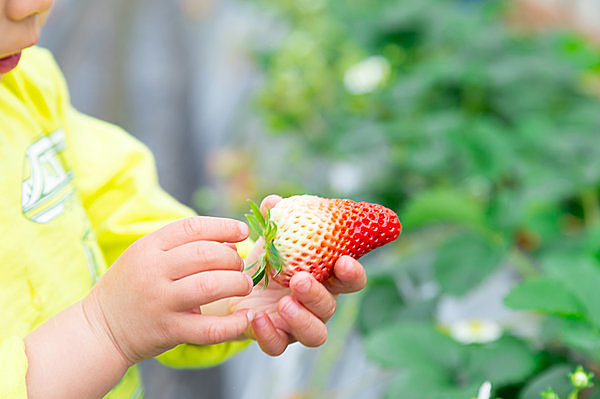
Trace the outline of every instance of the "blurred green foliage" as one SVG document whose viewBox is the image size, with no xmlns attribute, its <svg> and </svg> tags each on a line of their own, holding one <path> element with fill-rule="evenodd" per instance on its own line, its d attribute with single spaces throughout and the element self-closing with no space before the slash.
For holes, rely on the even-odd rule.
<svg viewBox="0 0 600 399">
<path fill-rule="evenodd" d="M 586 77 L 600 75 L 600 51 L 568 31 L 529 35 L 506 22 L 506 2 L 497 1 L 471 6 L 446 0 L 256 0 L 269 8 L 284 32 L 269 47 L 256 50 L 266 80 L 256 102 L 270 133 L 294 142 L 279 175 L 267 184 L 266 191 L 318 190 L 321 195 L 345 196 L 382 203 L 399 212 L 405 232 L 397 244 L 370 261 L 370 284 L 364 296 L 357 324 L 366 337 L 365 350 L 374 361 L 399 372 L 388 390 L 388 397 L 435 398 L 473 397 L 482 381 L 491 380 L 496 393 L 504 398 L 534 398 L 549 385 L 559 392 L 565 391 L 565 370 L 582 361 L 591 370 L 600 371 L 600 144 L 600 100 L 586 87 Z M 451 339 L 436 323 L 435 310 L 440 297 L 468 294 L 503 264 L 516 269 L 521 278 L 505 301 L 507 307 L 546 315 L 537 335 L 517 339 L 508 328 L 500 339 L 489 343 L 461 344 Z M 359 183 L 340 193 L 332 170 L 341 163 L 353 172 L 337 178 L 356 178 Z M 418 287 L 435 285 L 434 295 L 420 295 Z M 375 60 L 362 73 L 355 67 L 365 60 Z M 353 67 L 359 81 L 350 81 Z M 306 178 L 305 169 L 318 171 Z"/>
</svg>

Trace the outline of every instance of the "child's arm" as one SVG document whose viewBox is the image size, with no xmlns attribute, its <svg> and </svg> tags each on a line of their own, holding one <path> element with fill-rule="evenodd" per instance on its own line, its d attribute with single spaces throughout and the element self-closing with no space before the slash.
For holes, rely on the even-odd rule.
<svg viewBox="0 0 600 399">
<path fill-rule="evenodd" d="M 151 153 L 143 144 L 118 127 L 77 112 L 67 102 L 64 106 L 67 146 L 67 160 L 76 177 L 77 191 L 87 212 L 93 231 L 107 264 L 113 264 L 120 255 L 137 239 L 177 219 L 193 216 L 196 212 L 178 202 L 164 191 L 158 184 L 154 161 Z M 159 359 L 163 364 L 176 367 L 211 367 L 221 363 L 247 346 L 248 342 L 236 341 L 213 345 L 185 345 L 173 349 Z"/>
<path fill-rule="evenodd" d="M 82 302 L 78 302 L 60 313 L 36 329 L 25 338 L 26 352 L 28 358 L 27 389 L 29 398 L 70 398 L 94 398 L 103 397 L 124 375 L 129 365 L 127 361 L 103 331 L 97 320 L 92 320 L 86 316 Z"/>
<path fill-rule="evenodd" d="M 223 298 L 248 295 L 252 288 L 252 281 L 243 271 L 243 262 L 235 250 L 225 243 L 242 241 L 248 234 L 247 225 L 235 220 L 203 217 L 192 217 L 173 223 L 139 240 L 129 247 L 98 282 L 86 298 L 55 316 L 25 338 L 28 361 L 27 385 L 30 398 L 90 398 L 102 396 L 118 382 L 129 366 L 163 352 L 181 343 L 187 342 L 202 345 L 212 344 L 234 339 L 248 329 L 254 312 L 242 310 L 226 316 L 210 316 L 201 314 L 199 310 L 201 306 Z"/>
</svg>

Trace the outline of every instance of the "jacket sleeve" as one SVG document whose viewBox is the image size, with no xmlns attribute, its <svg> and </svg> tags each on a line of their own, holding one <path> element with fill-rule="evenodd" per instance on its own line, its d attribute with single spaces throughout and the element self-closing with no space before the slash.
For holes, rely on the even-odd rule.
<svg viewBox="0 0 600 399">
<path fill-rule="evenodd" d="M 26 383 L 27 363 L 27 358 L 25 352 L 25 346 L 23 340 L 18 337 L 7 337 L 4 339 L 0 338 L 0 398 L 27 399 Z"/>
<path fill-rule="evenodd" d="M 158 183 L 153 156 L 143 144 L 116 126 L 90 117 L 70 108 L 67 114 L 67 149 L 69 166 L 72 167 L 79 196 L 87 213 L 107 264 L 111 265 L 134 241 L 178 219 L 194 215 L 193 211 L 180 203 L 161 189 Z"/>
<path fill-rule="evenodd" d="M 192 210 L 178 202 L 159 187 L 153 156 L 143 144 L 116 126 L 82 114 L 66 103 L 65 108 L 65 121 L 68 161 L 73 170 L 78 193 L 85 208 L 107 265 L 111 265 L 134 241 L 178 219 L 194 215 Z M 239 341 L 206 346 L 190 345 L 182 345 L 162 355 L 160 359 L 164 364 L 180 367 L 211 367 L 224 361 L 248 345 L 248 341 Z"/>
</svg>

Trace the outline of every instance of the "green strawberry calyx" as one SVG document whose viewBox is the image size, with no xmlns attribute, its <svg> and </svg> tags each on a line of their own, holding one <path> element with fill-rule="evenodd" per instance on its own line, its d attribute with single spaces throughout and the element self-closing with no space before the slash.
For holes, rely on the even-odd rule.
<svg viewBox="0 0 600 399">
<path fill-rule="evenodd" d="M 275 270 L 273 277 L 277 276 L 283 269 L 284 262 L 274 244 L 274 240 L 277 232 L 277 225 L 271 220 L 270 209 L 267 209 L 264 216 L 257 205 L 253 201 L 249 200 L 252 213 L 245 215 L 249 223 L 251 230 L 255 232 L 260 238 L 261 235 L 264 239 L 264 252 L 257 261 L 246 267 L 245 271 L 252 269 L 258 264 L 258 268 L 252 276 L 253 284 L 256 286 L 260 281 L 264 279 L 264 285 L 263 289 L 267 287 L 269 276 L 268 270 L 271 268 Z"/>
</svg>

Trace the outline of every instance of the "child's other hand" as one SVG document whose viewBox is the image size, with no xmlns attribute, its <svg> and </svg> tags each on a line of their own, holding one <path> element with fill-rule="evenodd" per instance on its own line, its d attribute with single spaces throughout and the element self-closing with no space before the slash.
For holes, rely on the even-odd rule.
<svg viewBox="0 0 600 399">
<path fill-rule="evenodd" d="M 234 339 L 239 336 L 248 328 L 253 317 L 253 312 L 242 309 L 228 316 L 209 316 L 201 314 L 200 306 L 217 300 L 234 296 L 244 296 L 252 292 L 252 280 L 243 271 L 243 261 L 229 243 L 238 242 L 248 237 L 248 226 L 236 220 L 205 217 L 192 217 L 175 222 L 139 240 L 129 247 L 100 280 L 83 302 L 83 308 L 90 323 L 99 334 L 107 334 L 124 359 L 132 364 L 159 354 L 181 343 L 212 344 Z"/>
</svg>

